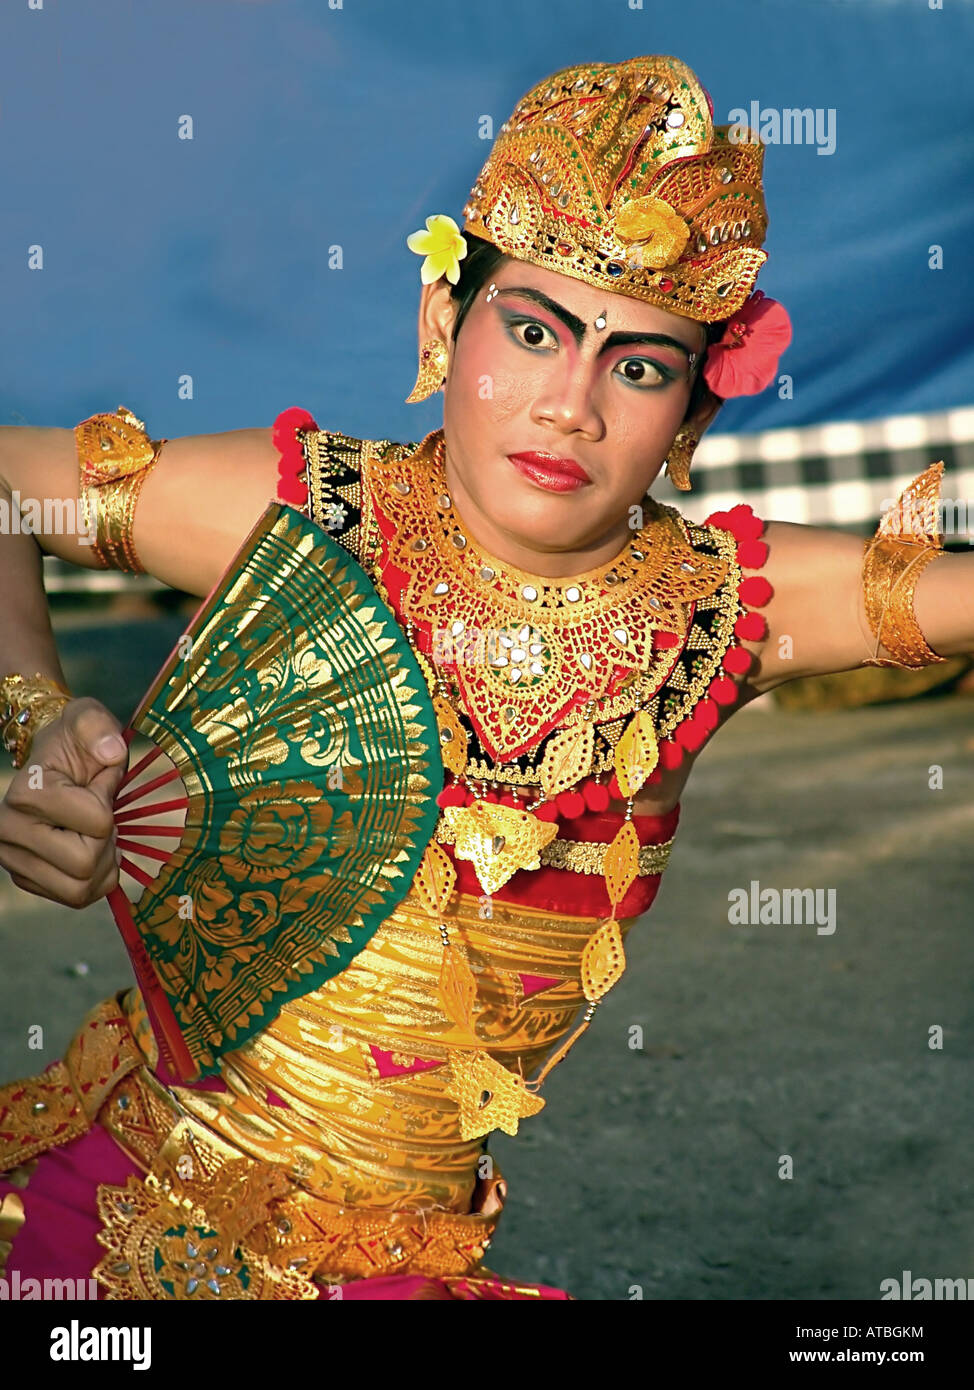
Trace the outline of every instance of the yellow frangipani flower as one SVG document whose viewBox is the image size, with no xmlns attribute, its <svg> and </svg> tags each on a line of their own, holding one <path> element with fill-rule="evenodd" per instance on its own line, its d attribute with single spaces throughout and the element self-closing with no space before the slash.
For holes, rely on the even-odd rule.
<svg viewBox="0 0 974 1390">
<path fill-rule="evenodd" d="M 450 283 L 456 285 L 459 279 L 459 262 L 467 253 L 467 247 L 456 222 L 448 215 L 439 214 L 426 218 L 426 230 L 414 232 L 407 237 L 406 244 L 411 251 L 426 256 L 421 269 L 421 279 L 423 284 L 431 283 L 445 274 Z"/>
</svg>

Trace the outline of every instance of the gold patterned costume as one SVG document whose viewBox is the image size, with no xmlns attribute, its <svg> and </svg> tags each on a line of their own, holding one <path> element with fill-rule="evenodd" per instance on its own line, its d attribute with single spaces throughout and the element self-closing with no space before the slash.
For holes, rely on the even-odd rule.
<svg viewBox="0 0 974 1390">
<path fill-rule="evenodd" d="M 656 762 L 669 766 L 715 726 L 717 706 L 736 696 L 736 637 L 755 631 L 744 601 L 762 601 L 743 568 L 760 562 L 753 515 L 745 508 L 695 527 L 667 509 L 652 512 L 634 547 L 654 548 L 653 564 L 609 565 L 566 598 L 548 583 L 553 629 L 537 618 L 545 675 L 521 701 L 520 717 L 550 731 L 524 748 L 507 731 L 510 653 L 491 687 L 478 666 L 461 674 L 482 684 L 448 688 L 455 722 L 440 725 L 463 743 L 462 761 L 443 744 L 458 787 L 475 788 L 443 808 L 436 834 L 410 891 L 342 972 L 284 1006 L 250 1042 L 221 1056 L 215 1078 L 183 1086 L 166 1077 L 137 990 L 99 1006 L 62 1063 L 42 1076 L 0 1088 L 0 1170 L 19 1170 L 54 1146 L 84 1142 L 94 1125 L 109 1133 L 135 1166 L 125 1184 L 99 1184 L 99 1280 L 112 1298 L 315 1298 L 324 1289 L 352 1289 L 392 1274 L 445 1281 L 443 1297 L 531 1297 L 538 1291 L 498 1281 L 483 1264 L 506 1190 L 483 1141 L 497 1127 L 512 1133 L 544 1104 L 538 1087 L 625 968 L 623 945 L 637 915 L 652 903 L 679 814 L 634 821 L 603 810 L 605 786 L 622 799 L 630 761 L 620 754 L 646 716 Z M 423 489 L 438 489 L 436 434 L 417 446 L 360 441 L 318 429 L 310 417 L 286 412 L 293 456 L 308 476 L 307 512 L 367 567 L 428 665 L 431 692 L 450 687 L 430 658 L 435 629 L 420 610 L 429 586 L 395 544 L 398 534 L 454 550 L 455 521 L 444 498 L 431 505 Z M 589 605 L 605 623 L 628 621 L 630 676 L 602 672 L 614 694 L 557 718 L 564 691 L 549 663 L 557 641 L 577 660 Z M 482 859 L 474 825 L 518 816 L 546 786 L 552 807 L 570 811 L 542 842 L 510 851 L 488 827 Z M 20 1231 L 30 1185 L 3 1196 L 0 1240 Z M 408 526 L 395 512 L 410 497 L 420 509 Z M 645 631 L 633 621 L 636 594 L 651 622 Z M 431 570 L 464 584 L 463 570 L 443 564 Z M 571 759 L 589 773 L 580 798 Z M 565 626 L 568 605 L 582 611 L 581 627 Z M 498 583 L 524 587 L 525 577 L 509 571 Z M 687 587 L 676 601 L 674 562 Z M 629 830 L 632 858 L 615 848 Z M 469 611 L 469 594 L 445 614 Z"/>
<path fill-rule="evenodd" d="M 583 803 L 541 849 L 516 854 L 499 876 L 457 844 L 464 807 L 444 805 L 437 837 L 412 888 L 354 960 L 325 984 L 286 1004 L 251 1042 L 221 1056 L 216 1077 L 191 1085 L 167 1084 L 137 990 L 105 1005 L 88 1047 L 74 1047 L 54 1088 L 50 1076 L 0 1089 L 0 1170 L 24 1165 L 55 1144 L 84 1138 L 94 1123 L 107 1130 L 147 1178 L 102 1187 L 99 1279 L 113 1297 L 224 1296 L 315 1297 L 320 1285 L 344 1285 L 393 1273 L 488 1281 L 483 1262 L 506 1188 L 483 1144 L 495 1127 L 511 1133 L 543 1105 L 538 1074 L 560 1054 L 581 1009 L 593 1004 L 624 970 L 623 939 L 656 892 L 678 816 L 625 821 Z M 688 526 L 667 510 L 652 514 L 640 543 L 658 542 L 653 565 L 635 563 L 565 602 L 600 608 L 603 626 L 627 612 L 634 657 L 617 642 L 623 664 L 595 672 L 617 691 L 584 724 L 590 787 L 607 788 L 617 746 L 638 707 L 651 709 L 658 750 L 677 750 L 676 731 L 692 724 L 723 671 L 742 612 L 735 537 L 719 528 Z M 436 485 L 430 447 L 358 441 L 318 430 L 309 419 L 292 440 L 310 482 L 307 508 L 370 572 L 403 622 L 410 621 L 420 660 L 428 660 L 433 636 L 419 612 L 406 619 L 387 535 L 406 477 Z M 550 748 L 566 733 L 551 718 L 549 736 L 526 750 L 506 742 L 504 666 L 493 706 L 488 689 L 455 700 L 480 811 L 489 818 L 526 814 L 485 797 L 493 783 L 529 800 Z M 613 870 L 610 841 L 620 823 L 634 835 L 635 857 Z M 533 695 L 555 713 L 566 692 L 554 669 Z M 554 595 L 547 596 L 564 641 L 579 650 Z M 195 1259 L 170 1235 L 189 1224 Z M 573 784 L 554 773 L 551 807 Z M 634 605 L 638 593 L 646 615 L 662 615 L 642 631 Z M 676 645 L 657 646 L 651 636 L 665 627 Z M 628 660 L 638 664 L 637 679 L 619 679 Z M 233 1211 L 226 1234 L 213 1214 Z M 482 718 L 469 727 L 471 704 Z M 686 589 L 674 599 L 678 573 Z"/>
<path fill-rule="evenodd" d="M 625 970 L 625 938 L 656 892 L 680 814 L 634 816 L 636 794 L 704 745 L 736 698 L 752 657 L 741 643 L 763 639 L 770 586 L 757 574 L 767 555 L 760 521 L 743 505 L 698 525 L 647 498 L 644 523 L 613 562 L 565 581 L 526 574 L 478 551 L 446 490 L 441 430 L 416 445 L 359 440 L 324 429 L 297 407 L 274 422 L 283 473 L 279 496 L 337 539 L 359 565 L 406 634 L 429 690 L 447 783 L 437 799 L 443 814 L 407 893 L 339 973 L 272 1010 L 255 1037 L 219 1055 L 210 1075 L 189 1085 L 165 1072 L 138 990 L 105 1002 L 88 1017 L 62 1063 L 0 1092 L 0 1234 L 16 1258 L 31 1238 L 31 1195 L 49 1195 L 52 1148 L 89 1177 L 99 1285 L 113 1299 L 314 1299 L 337 1287 L 351 1297 L 533 1298 L 564 1294 L 499 1280 L 483 1264 L 506 1188 L 483 1142 L 497 1127 L 510 1134 L 545 1104 L 538 1091 Z M 765 255 L 761 144 L 731 142 L 695 75 L 675 58 L 653 57 L 565 68 L 527 94 L 503 129 L 465 207 L 466 228 L 512 256 L 708 324 L 743 310 Z M 159 452 L 123 407 L 115 420 L 95 416 L 79 439 L 84 483 L 112 490 L 98 559 L 138 569 L 130 532 L 137 490 Z M 106 1134 L 129 1162 L 111 1182 L 100 1176 Z M 405 1294 L 375 1292 L 389 1276 L 416 1281 Z M 430 382 L 446 358 L 427 350 Z"/>
</svg>

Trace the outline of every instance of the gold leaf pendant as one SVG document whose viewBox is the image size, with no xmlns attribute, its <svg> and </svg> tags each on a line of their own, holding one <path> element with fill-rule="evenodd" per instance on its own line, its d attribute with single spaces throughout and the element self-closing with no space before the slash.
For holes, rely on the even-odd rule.
<svg viewBox="0 0 974 1390">
<path fill-rule="evenodd" d="M 472 863 L 483 891 L 489 894 L 496 892 L 520 869 L 540 869 L 540 851 L 557 836 L 557 824 L 539 820 L 531 813 L 502 805 L 478 801 L 468 807 L 449 807 L 444 812 L 444 820 L 455 836 L 455 857 Z"/>
<path fill-rule="evenodd" d="M 659 754 L 656 730 L 648 711 L 640 710 L 633 717 L 615 747 L 615 769 L 620 790 L 625 798 L 635 796 L 656 767 L 659 759 Z"/>
<path fill-rule="evenodd" d="M 477 984 L 476 979 L 466 959 L 451 944 L 444 947 L 439 978 L 439 996 L 445 1014 L 459 1027 L 474 1035 L 473 1007 L 477 994 Z"/>
<path fill-rule="evenodd" d="M 414 886 L 429 916 L 439 917 L 443 915 L 453 893 L 456 881 L 456 871 L 447 854 L 435 841 L 430 841 L 414 880 Z"/>
<path fill-rule="evenodd" d="M 441 696 L 434 696 L 432 701 L 439 733 L 440 753 L 445 768 L 461 777 L 466 770 L 468 754 L 468 736 L 459 719 L 458 715 L 448 701 Z"/>
<path fill-rule="evenodd" d="M 624 973 L 626 966 L 622 935 L 617 921 L 613 918 L 602 923 L 586 943 L 581 958 L 581 980 L 584 996 L 590 1003 L 600 1000 Z"/>
<path fill-rule="evenodd" d="M 631 821 L 625 821 L 606 850 L 603 870 L 609 899 L 614 909 L 621 902 L 637 877 L 638 867 L 639 841 L 635 828 Z"/>
<path fill-rule="evenodd" d="M 455 1050 L 451 1055 L 451 1080 L 446 1092 L 458 1102 L 461 1138 L 465 1141 L 483 1136 L 496 1129 L 501 1129 L 512 1136 L 517 1134 L 519 1120 L 534 1114 L 544 1108 L 545 1100 L 527 1090 L 524 1081 L 492 1058 L 482 1050 L 469 1055 Z"/>
<path fill-rule="evenodd" d="M 587 722 L 581 725 L 563 731 L 550 738 L 540 769 L 541 784 L 546 797 L 550 798 L 574 786 L 590 772 L 594 751 L 594 726 Z"/>
</svg>

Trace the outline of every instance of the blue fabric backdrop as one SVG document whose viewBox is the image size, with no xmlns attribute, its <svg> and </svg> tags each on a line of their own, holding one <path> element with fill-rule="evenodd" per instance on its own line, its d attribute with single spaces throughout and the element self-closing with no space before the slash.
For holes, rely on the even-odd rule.
<svg viewBox="0 0 974 1390">
<path fill-rule="evenodd" d="M 835 150 L 822 156 L 815 145 L 770 145 L 766 157 L 770 260 L 758 284 L 789 307 L 796 338 L 781 366 L 795 381 L 792 401 L 771 392 L 724 409 L 720 430 L 752 430 L 944 408 L 972 402 L 974 375 L 971 258 L 974 241 L 974 5 L 962 0 L 750 0 L 743 6 L 716 0 L 536 0 L 454 5 L 435 0 L 237 0 L 4 0 L 0 16 L 2 207 L 0 211 L 0 301 L 3 307 L 0 422 L 65 425 L 123 402 L 146 416 L 154 434 L 176 435 L 266 424 L 285 406 L 303 404 L 326 426 L 361 435 L 417 438 L 440 422 L 438 400 L 415 407 L 402 403 L 414 380 L 419 259 L 405 248 L 405 236 L 436 210 L 457 217 L 487 152 L 478 124 L 486 113 L 498 128 L 525 89 L 567 63 L 663 52 L 684 58 L 710 89 L 719 121 L 738 107 L 834 110 Z M 28 270 L 28 247 L 43 246 L 44 270 Z M 343 246 L 344 269 L 328 269 L 327 247 Z M 193 116 L 194 139 L 177 139 L 179 117 Z M 193 377 L 194 399 L 177 397 L 182 374 Z M 928 267 L 933 245 L 943 248 L 943 269 Z"/>
</svg>

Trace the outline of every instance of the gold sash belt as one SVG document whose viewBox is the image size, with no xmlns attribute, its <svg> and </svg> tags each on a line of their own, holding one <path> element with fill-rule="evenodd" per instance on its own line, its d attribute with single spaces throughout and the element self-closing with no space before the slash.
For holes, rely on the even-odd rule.
<svg viewBox="0 0 974 1390">
<path fill-rule="evenodd" d="M 94 1272 L 112 1300 L 309 1299 L 320 1297 L 321 1285 L 339 1285 L 354 1279 L 406 1273 L 442 1277 L 489 1273 L 480 1266 L 503 1208 L 507 1185 L 499 1174 L 477 1181 L 472 1212 L 384 1210 L 341 1206 L 298 1186 L 280 1166 L 250 1160 L 182 1109 L 177 1098 L 152 1075 L 115 998 L 92 1010 L 64 1060 L 42 1075 L 0 1088 L 0 1173 L 86 1132 L 96 1119 L 147 1174 L 143 1180 L 131 1175 L 124 1187 L 98 1186 L 98 1207 L 104 1228 L 97 1238 L 108 1252 Z"/>
<path fill-rule="evenodd" d="M 146 1060 L 132 1035 L 128 1020 L 116 998 L 101 1002 L 87 1015 L 63 1058 L 38 1076 L 0 1086 L 0 1172 L 7 1172 L 55 1146 L 64 1144 L 86 1133 L 121 1079 Z"/>
<path fill-rule="evenodd" d="M 557 838 L 539 850 L 541 865 L 587 874 L 603 875 L 606 852 L 610 845 L 603 842 L 570 841 Z M 641 847 L 638 854 L 638 876 L 660 875 L 664 872 L 674 843 L 673 839 L 661 844 L 648 844 Z M 441 844 L 454 844 L 455 833 L 441 820 L 436 831 L 436 841 Z"/>
</svg>

